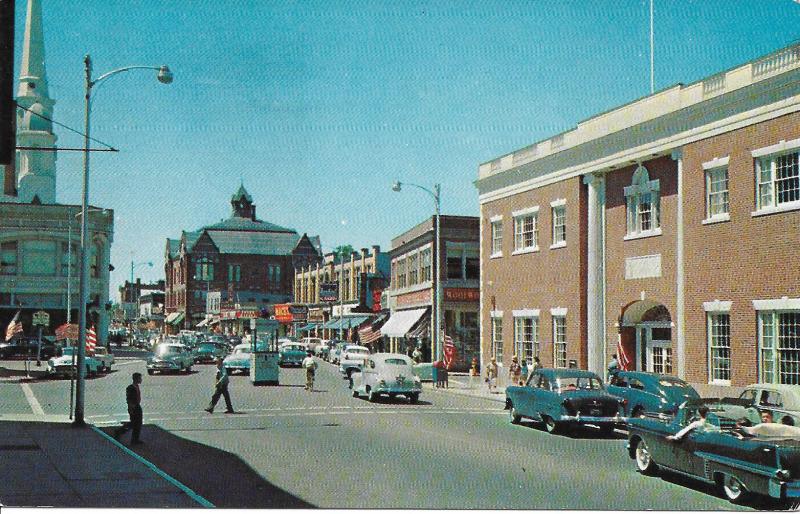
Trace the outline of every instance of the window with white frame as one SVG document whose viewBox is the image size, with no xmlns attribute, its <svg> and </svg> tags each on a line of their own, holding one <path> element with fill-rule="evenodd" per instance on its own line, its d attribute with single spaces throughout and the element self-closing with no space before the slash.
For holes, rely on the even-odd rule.
<svg viewBox="0 0 800 514">
<path fill-rule="evenodd" d="M 726 312 L 709 312 L 707 321 L 708 331 L 709 365 L 709 374 L 710 382 L 730 382 L 731 376 L 731 357 L 730 334 L 730 315 Z"/>
<path fill-rule="evenodd" d="M 718 167 L 716 168 L 705 170 L 706 197 L 706 217 L 710 219 L 728 214 L 729 210 L 728 171 L 728 167 Z"/>
<path fill-rule="evenodd" d="M 423 249 L 420 253 L 420 282 L 422 283 L 427 282 L 432 280 L 431 250 L 431 248 L 430 247 Z"/>
<path fill-rule="evenodd" d="M 553 330 L 554 352 L 554 367 L 559 368 L 567 368 L 567 350 L 566 327 L 566 316 L 553 316 Z"/>
<path fill-rule="evenodd" d="M 492 356 L 496 359 L 498 363 L 502 363 L 503 359 L 503 346 L 502 323 L 502 317 L 492 317 L 491 320 L 492 348 L 491 347 Z"/>
<path fill-rule="evenodd" d="M 411 254 L 407 257 L 408 275 L 408 285 L 414 285 L 419 283 L 418 256 L 417 252 L 413 254 Z"/>
<path fill-rule="evenodd" d="M 514 334 L 514 346 L 516 355 L 522 360 L 526 361 L 530 364 L 532 364 L 534 356 L 538 356 L 539 352 L 538 331 L 538 319 L 534 317 L 515 317 Z"/>
<path fill-rule="evenodd" d="M 498 254 L 502 254 L 502 241 L 503 237 L 502 232 L 503 225 L 502 220 L 491 221 L 491 252 L 493 255 Z"/>
<path fill-rule="evenodd" d="M 566 241 L 566 205 L 552 206 L 552 245 L 564 244 Z"/>
<path fill-rule="evenodd" d="M 659 196 L 660 184 L 659 180 L 650 180 L 648 171 L 645 167 L 640 165 L 633 174 L 632 184 L 624 188 L 627 208 L 627 236 L 638 236 L 655 235 L 660 226 L 660 201 Z"/>
<path fill-rule="evenodd" d="M 537 247 L 538 231 L 538 216 L 535 212 L 514 217 L 514 231 L 515 251 L 535 249 Z"/>
<path fill-rule="evenodd" d="M 397 288 L 402 288 L 406 287 L 407 283 L 406 270 L 406 259 L 404 258 L 396 261 L 397 283 Z"/>
<path fill-rule="evenodd" d="M 760 382 L 769 383 L 799 385 L 800 381 L 800 311 L 759 311 L 759 342 Z"/>
<path fill-rule="evenodd" d="M 765 209 L 779 206 L 785 204 L 800 201 L 800 168 L 798 164 L 798 151 L 776 155 L 767 156 L 756 159 L 757 201 L 757 209 Z"/>
</svg>

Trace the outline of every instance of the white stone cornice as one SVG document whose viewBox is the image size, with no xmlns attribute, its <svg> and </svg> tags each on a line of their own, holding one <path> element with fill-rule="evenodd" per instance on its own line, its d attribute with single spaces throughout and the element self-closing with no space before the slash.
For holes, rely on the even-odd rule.
<svg viewBox="0 0 800 514">
<path fill-rule="evenodd" d="M 703 303 L 703 308 L 705 312 L 730 312 L 732 305 L 732 301 L 725 301 L 716 300 L 712 301 Z"/>
<path fill-rule="evenodd" d="M 758 311 L 771 310 L 775 310 L 779 311 L 786 310 L 800 310 L 800 298 L 789 298 L 785 296 L 779 299 L 774 299 L 754 300 L 752 301 L 754 309 Z"/>
<path fill-rule="evenodd" d="M 724 157 L 716 157 L 709 161 L 702 163 L 702 169 L 706 170 L 728 166 L 729 162 L 729 155 Z"/>
</svg>

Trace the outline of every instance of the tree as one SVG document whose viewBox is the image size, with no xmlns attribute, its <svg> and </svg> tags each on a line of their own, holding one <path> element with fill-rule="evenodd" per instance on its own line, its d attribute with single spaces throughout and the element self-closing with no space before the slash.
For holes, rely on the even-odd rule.
<svg viewBox="0 0 800 514">
<path fill-rule="evenodd" d="M 338 256 L 342 259 L 345 257 L 350 256 L 354 249 L 351 244 L 343 244 L 345 245 L 340 245 L 333 249 L 333 253 Z"/>
</svg>

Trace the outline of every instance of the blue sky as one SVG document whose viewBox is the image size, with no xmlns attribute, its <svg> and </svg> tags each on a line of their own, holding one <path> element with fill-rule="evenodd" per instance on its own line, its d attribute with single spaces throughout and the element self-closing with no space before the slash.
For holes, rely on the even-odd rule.
<svg viewBox="0 0 800 514">
<path fill-rule="evenodd" d="M 441 182 L 443 214 L 478 215 L 477 194 L 473 184 L 480 163 L 575 126 L 580 120 L 649 94 L 649 0 L 482 1 L 380 1 L 84 0 L 42 0 L 48 73 L 56 120 L 79 130 L 83 125 L 83 55 L 92 54 L 96 75 L 125 65 L 169 65 L 176 75 L 173 85 L 160 85 L 148 71 L 117 75 L 95 91 L 91 135 L 120 149 L 119 154 L 93 154 L 90 203 L 115 209 L 112 290 L 129 277 L 131 261 L 154 261 L 154 268 L 138 267 L 135 274 L 149 281 L 162 277 L 165 239 L 229 216 L 229 199 L 242 181 L 253 197 L 261 219 L 321 237 L 326 249 L 347 243 L 357 248 L 378 244 L 388 250 L 391 238 L 432 214 L 432 199 L 417 189 L 394 194 L 389 187 L 394 179 L 430 186 Z M 655 0 L 655 89 L 690 83 L 800 40 L 800 5 L 791 0 Z M 64 152 L 58 158 L 58 202 L 80 203 L 81 154 Z M 19 66 L 26 0 L 17 0 L 17 70 Z M 58 128 L 59 146 L 81 146 L 81 137 Z"/>
</svg>

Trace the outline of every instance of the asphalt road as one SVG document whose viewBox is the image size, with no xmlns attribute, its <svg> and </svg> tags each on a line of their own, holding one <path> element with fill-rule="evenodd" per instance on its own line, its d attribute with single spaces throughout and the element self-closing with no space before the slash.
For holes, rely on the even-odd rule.
<svg viewBox="0 0 800 514">
<path fill-rule="evenodd" d="M 144 375 L 142 389 L 145 424 L 142 435 L 145 445 L 133 447 L 140 454 L 221 508 L 277 507 L 475 509 L 726 510 L 736 508 L 702 484 L 675 476 L 652 478 L 636 473 L 622 434 L 604 438 L 591 430 L 568 436 L 553 436 L 533 424 L 511 425 L 500 402 L 425 389 L 418 405 L 385 399 L 375 404 L 352 397 L 346 383 L 331 364 L 320 363 L 315 393 L 304 391 L 304 372 L 299 369 L 282 369 L 279 386 L 253 386 L 246 376 L 232 376 L 230 389 L 236 414 L 226 415 L 222 399 L 213 416 L 203 411 L 212 393 L 214 365 L 196 365 L 190 375 Z M 86 420 L 109 429 L 127 417 L 124 390 L 133 371 L 145 372 L 144 361 L 123 350 L 113 373 L 86 381 Z M 19 384 L 0 384 L 0 412 L 31 412 L 31 393 L 46 414 L 68 413 L 69 380 L 53 380 L 29 384 L 28 396 Z"/>
</svg>

